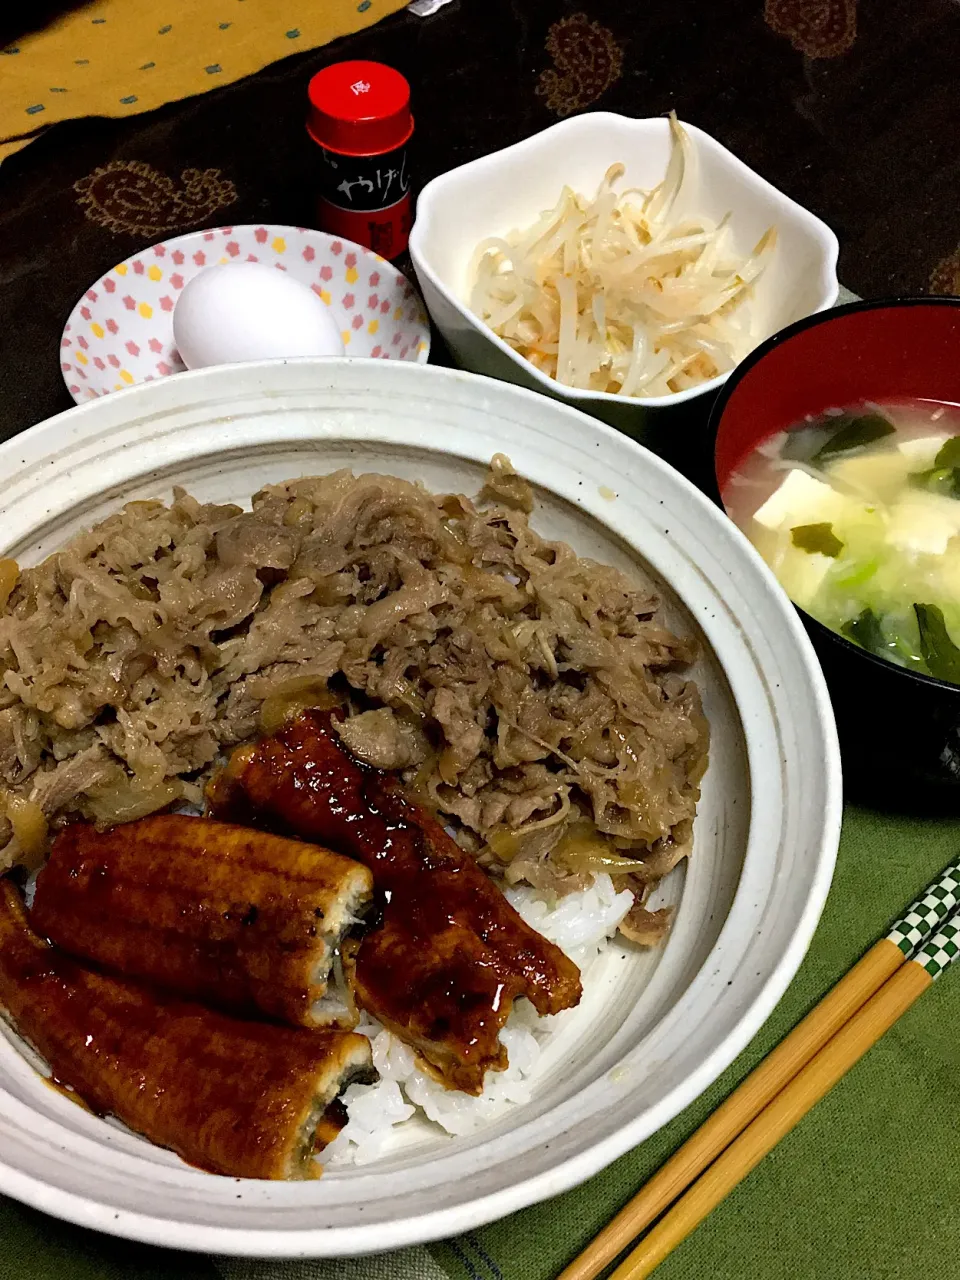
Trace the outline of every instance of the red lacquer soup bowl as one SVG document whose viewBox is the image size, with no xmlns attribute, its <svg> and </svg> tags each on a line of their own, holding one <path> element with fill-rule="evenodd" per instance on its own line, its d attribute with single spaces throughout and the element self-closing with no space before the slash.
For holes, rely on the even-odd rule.
<svg viewBox="0 0 960 1280">
<path fill-rule="evenodd" d="M 715 402 L 711 423 L 715 440 L 715 470 L 721 496 L 744 461 L 770 436 L 822 412 L 867 401 L 879 403 L 925 400 L 960 405 L 960 298 L 904 299 L 850 304 L 800 321 L 763 343 L 735 371 Z M 851 795 L 904 808 L 960 807 L 960 687 L 898 666 L 865 651 L 799 610 L 823 666 L 838 722 L 847 791 Z"/>
</svg>

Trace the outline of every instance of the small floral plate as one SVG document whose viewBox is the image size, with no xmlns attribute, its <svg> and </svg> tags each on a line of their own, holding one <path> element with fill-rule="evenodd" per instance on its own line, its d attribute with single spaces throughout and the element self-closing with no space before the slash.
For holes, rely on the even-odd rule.
<svg viewBox="0 0 960 1280">
<path fill-rule="evenodd" d="M 348 355 L 426 363 L 430 349 L 429 323 L 419 295 L 407 279 L 380 256 L 361 246 L 306 228 L 272 225 L 247 225 L 193 232 L 147 247 L 110 270 L 87 291 L 72 311 L 61 339 L 61 370 L 71 395 L 78 404 L 136 383 L 152 381 L 184 370 L 173 340 L 173 312 L 180 290 L 204 267 L 218 263 L 253 261 L 270 264 L 310 286 L 335 315 Z"/>
</svg>

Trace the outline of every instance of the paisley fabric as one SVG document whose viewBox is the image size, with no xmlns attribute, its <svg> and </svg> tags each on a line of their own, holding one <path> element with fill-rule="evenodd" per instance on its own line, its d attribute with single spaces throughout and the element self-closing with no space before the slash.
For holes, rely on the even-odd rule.
<svg viewBox="0 0 960 1280">
<path fill-rule="evenodd" d="M 765 0 L 765 20 L 772 30 L 788 38 L 795 49 L 813 59 L 838 57 L 851 48 L 856 38 L 857 0 Z"/>
<path fill-rule="evenodd" d="M 112 231 L 151 236 L 173 229 L 186 229 L 207 220 L 219 209 L 228 207 L 237 199 L 234 182 L 222 178 L 218 169 L 184 169 L 178 182 L 145 162 L 118 160 L 97 168 L 90 174 L 74 183 L 78 202 L 88 219 Z"/>
<path fill-rule="evenodd" d="M 623 64 L 622 51 L 612 31 L 598 22 L 591 22 L 585 14 L 580 13 L 558 21 L 550 27 L 544 46 L 555 64 L 541 72 L 535 92 L 546 100 L 546 105 L 561 118 L 597 103 L 607 89 L 619 79 Z"/>
</svg>

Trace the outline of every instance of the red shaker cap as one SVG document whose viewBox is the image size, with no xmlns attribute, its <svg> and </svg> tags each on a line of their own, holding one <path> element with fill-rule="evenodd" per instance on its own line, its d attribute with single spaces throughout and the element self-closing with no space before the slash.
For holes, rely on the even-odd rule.
<svg viewBox="0 0 960 1280">
<path fill-rule="evenodd" d="M 332 64 L 314 75 L 309 84 L 310 109 L 307 124 L 308 134 L 321 146 L 340 153 L 354 155 L 371 155 L 390 151 L 402 145 L 412 134 L 413 120 L 410 110 L 410 88 L 406 79 L 396 70 L 379 62 L 355 60 Z"/>
</svg>

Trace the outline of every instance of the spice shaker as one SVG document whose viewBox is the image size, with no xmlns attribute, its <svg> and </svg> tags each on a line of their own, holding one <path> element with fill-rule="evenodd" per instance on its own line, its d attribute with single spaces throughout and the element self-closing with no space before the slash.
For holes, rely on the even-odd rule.
<svg viewBox="0 0 960 1280">
<path fill-rule="evenodd" d="M 336 63 L 318 72 L 310 81 L 307 132 L 319 149 L 317 215 L 319 228 L 374 250 L 385 258 L 394 258 L 405 250 L 412 221 L 407 146 L 413 131 L 409 83 L 397 70 L 377 62 L 360 60 Z"/>
</svg>

